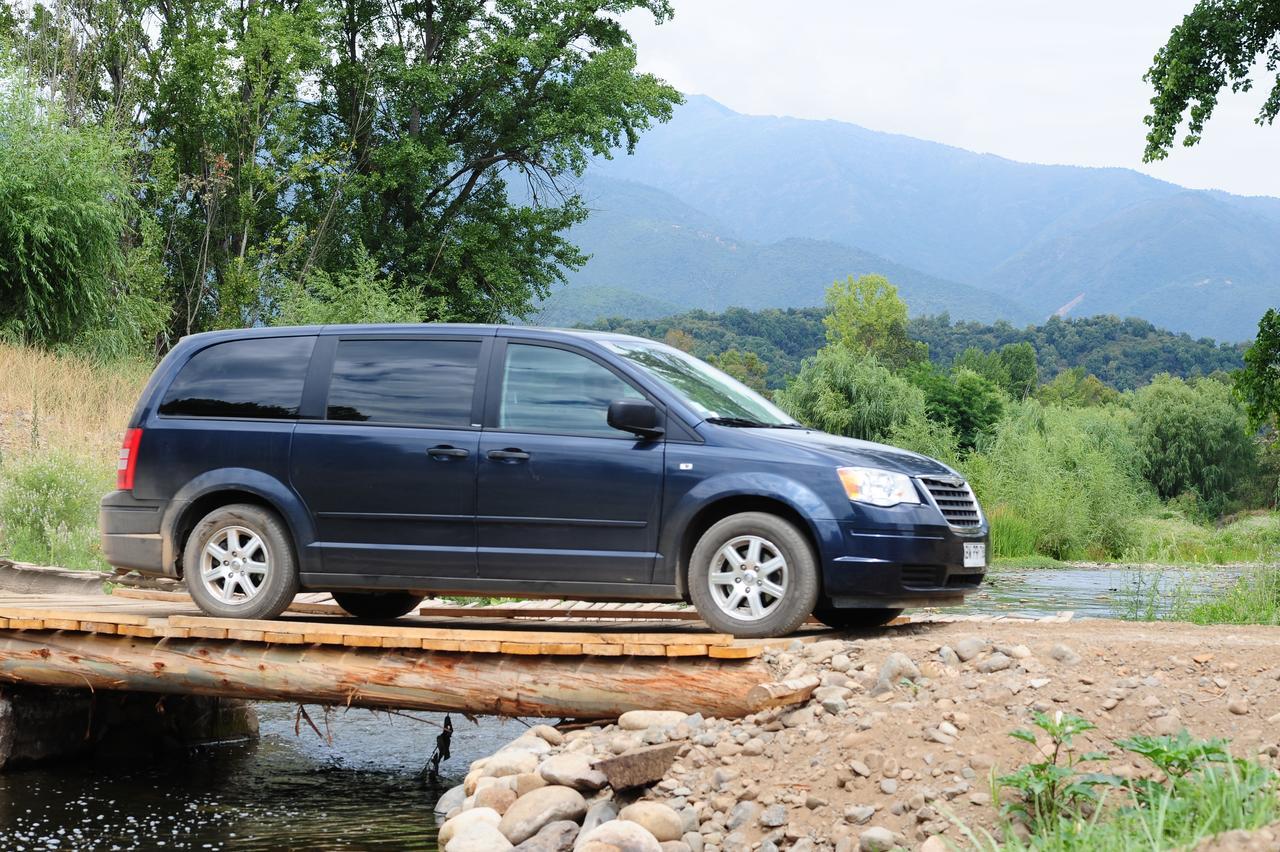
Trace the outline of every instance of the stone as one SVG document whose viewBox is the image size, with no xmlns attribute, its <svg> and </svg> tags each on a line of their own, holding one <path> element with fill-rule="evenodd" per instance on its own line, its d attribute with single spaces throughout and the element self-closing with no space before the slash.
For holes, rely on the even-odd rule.
<svg viewBox="0 0 1280 852">
<path fill-rule="evenodd" d="M 939 836 L 935 835 L 929 837 L 923 842 L 919 848 L 919 852 L 949 852 L 950 848 L 944 840 Z"/>
<path fill-rule="evenodd" d="M 688 846 L 691 852 L 703 852 L 705 844 L 705 842 L 701 834 L 696 831 L 692 831 L 686 833 L 682 838 L 683 842 Z"/>
<path fill-rule="evenodd" d="M 731 831 L 741 828 L 756 820 L 760 807 L 753 801 L 741 801 L 732 807 L 725 824 Z"/>
<path fill-rule="evenodd" d="M 538 773 L 551 784 L 566 786 L 581 791 L 597 791 L 608 782 L 603 772 L 593 768 L 589 757 L 578 753 L 565 753 L 548 758 L 540 765 Z"/>
<path fill-rule="evenodd" d="M 895 846 L 895 836 L 889 829 L 877 826 L 863 831 L 859 836 L 859 851 L 864 852 L 887 852 Z"/>
<path fill-rule="evenodd" d="M 451 788 L 438 798 L 434 807 L 435 814 L 447 814 L 456 808 L 461 806 L 463 801 L 466 797 L 465 787 L 461 784 Z"/>
<path fill-rule="evenodd" d="M 585 800 L 579 792 L 569 787 L 555 785 L 536 789 L 520 797 L 502 816 L 498 828 L 512 844 L 520 843 L 533 836 L 548 823 L 565 819 L 577 821 L 585 815 L 587 808 Z"/>
<path fill-rule="evenodd" d="M 768 807 L 761 813 L 760 820 L 761 826 L 768 828 L 776 828 L 787 824 L 788 818 L 786 810 L 784 806 L 780 804 L 775 804 Z"/>
<path fill-rule="evenodd" d="M 582 821 L 582 833 L 587 832 L 599 825 L 617 818 L 618 812 L 616 804 L 609 798 L 592 803 L 588 809 Z"/>
<path fill-rule="evenodd" d="M 672 808 L 664 804 L 647 801 L 638 801 L 622 809 L 619 815 L 620 820 L 633 822 L 643 827 L 660 842 L 679 840 L 684 832 L 683 823 L 679 814 Z"/>
<path fill-rule="evenodd" d="M 478 790 L 473 798 L 473 808 L 487 807 L 495 811 L 499 814 L 504 814 L 518 798 L 517 793 L 508 787 L 499 785 L 490 785 Z"/>
<path fill-rule="evenodd" d="M 508 751 L 516 751 L 529 752 L 536 755 L 544 755 L 550 752 L 552 747 L 548 741 L 531 733 L 527 732 L 519 737 L 505 745 L 497 753 Z"/>
<path fill-rule="evenodd" d="M 1080 662 L 1082 658 L 1070 647 L 1064 644 L 1059 643 L 1054 645 L 1050 652 L 1050 657 L 1056 661 L 1068 665 L 1074 665 Z"/>
<path fill-rule="evenodd" d="M 550 822 L 542 828 L 537 834 L 514 847 L 519 852 L 569 852 L 573 847 L 580 830 L 577 823 L 569 820 Z"/>
<path fill-rule="evenodd" d="M 671 766 L 682 745 L 681 743 L 666 743 L 658 745 L 643 747 L 618 755 L 596 761 L 595 768 L 604 774 L 608 783 L 613 789 L 618 790 L 654 783 L 661 780 Z"/>
<path fill-rule="evenodd" d="M 956 643 L 954 647 L 954 651 L 958 658 L 963 662 L 967 662 L 973 659 L 986 650 L 989 644 L 986 640 L 976 637 L 971 636 L 963 638 Z"/>
<path fill-rule="evenodd" d="M 588 832 L 581 834 L 575 848 L 576 852 L 662 852 L 660 842 L 642 826 L 636 823 L 620 819 L 605 823 Z"/>
<path fill-rule="evenodd" d="M 684 721 L 688 714 L 678 711 L 644 710 L 634 710 L 623 713 L 618 720 L 618 725 L 622 730 L 635 731 L 644 731 L 652 727 L 673 727 Z"/>
<path fill-rule="evenodd" d="M 1247 715 L 1249 712 L 1249 704 L 1247 699 L 1243 696 L 1235 696 L 1228 701 L 1227 707 L 1230 712 L 1235 715 Z"/>
<path fill-rule="evenodd" d="M 1006 670 L 1011 667 L 1012 661 L 1009 657 L 1000 652 L 996 652 L 977 663 L 975 667 L 980 672 L 988 674 Z"/>
<path fill-rule="evenodd" d="M 487 823 L 477 823 L 468 825 L 460 830 L 442 847 L 445 852 L 500 852 L 514 848 L 508 840 L 495 826 Z"/>
<path fill-rule="evenodd" d="M 524 795 L 531 791 L 548 785 L 547 781 L 539 774 L 534 772 L 504 777 L 501 781 L 519 797 Z"/>
<path fill-rule="evenodd" d="M 664 852 L 691 852 L 690 846 L 682 840 L 676 841 L 666 841 L 660 843 L 660 849 Z"/>
<path fill-rule="evenodd" d="M 497 828 L 502 816 L 490 808 L 473 808 L 462 812 L 458 815 L 448 820 L 440 827 L 438 834 L 438 841 L 441 846 L 447 846 L 451 839 L 459 832 L 465 830 L 474 825 L 485 824 Z"/>
<path fill-rule="evenodd" d="M 532 752 L 520 749 L 508 748 L 497 752 L 487 759 L 481 771 L 482 777 L 501 777 L 535 772 L 538 768 L 539 760 L 537 755 Z"/>
<path fill-rule="evenodd" d="M 543 724 L 539 724 L 532 727 L 528 733 L 539 737 L 553 746 L 557 746 L 562 744 L 564 740 L 563 734 L 559 730 L 549 725 Z"/>
<path fill-rule="evenodd" d="M 946 666 L 951 667 L 957 667 L 961 664 L 961 660 L 955 651 L 952 647 L 943 645 L 940 649 L 938 653 L 939 660 Z"/>
<path fill-rule="evenodd" d="M 876 812 L 876 808 L 871 806 L 862 805 L 860 806 L 856 805 L 847 807 L 844 812 L 844 817 L 847 822 L 855 824 L 865 824 L 869 822 Z"/>
<path fill-rule="evenodd" d="M 898 781 L 894 778 L 884 778 L 879 783 L 880 791 L 886 795 L 893 795 L 897 793 L 898 789 Z"/>
</svg>

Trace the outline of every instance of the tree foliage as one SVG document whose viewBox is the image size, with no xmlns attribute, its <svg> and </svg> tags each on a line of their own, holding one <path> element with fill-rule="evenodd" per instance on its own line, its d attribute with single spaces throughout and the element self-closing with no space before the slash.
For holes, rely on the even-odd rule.
<svg viewBox="0 0 1280 852">
<path fill-rule="evenodd" d="M 887 366 L 895 369 L 927 358 L 927 348 L 909 337 L 907 306 L 898 295 L 897 290 L 883 275 L 863 275 L 855 279 L 852 275 L 843 282 L 836 281 L 826 293 L 827 313 L 823 320 L 828 343 L 858 353 L 870 354 Z"/>
<path fill-rule="evenodd" d="M 1256 445 L 1245 414 L 1226 383 L 1213 379 L 1202 379 L 1188 382 L 1168 376 L 1158 376 L 1152 384 L 1137 391 L 1132 400 L 1134 436 L 1143 474 L 1161 497 L 1167 499 L 1193 492 L 1213 513 L 1223 511 L 1241 483 L 1252 472 L 1256 457 Z"/>
<path fill-rule="evenodd" d="M 1200 0 L 1172 31 L 1166 44 L 1159 49 L 1144 79 L 1156 89 L 1151 101 L 1152 111 L 1144 120 L 1148 128 L 1144 158 L 1148 162 L 1165 158 L 1174 144 L 1185 117 L 1187 126 L 1182 144 L 1189 147 L 1200 141 L 1205 125 L 1214 112 L 1223 88 L 1236 93 L 1250 91 L 1254 85 L 1254 67 L 1261 59 L 1267 74 L 1277 74 L 1255 120 L 1260 124 L 1271 124 L 1280 112 L 1280 26 L 1280 4 L 1272 0 Z"/>
<path fill-rule="evenodd" d="M 744 352 L 735 348 L 726 351 L 716 356 L 709 357 L 709 362 L 744 384 L 761 393 L 765 393 L 767 389 L 766 378 L 768 370 L 766 365 L 755 352 Z"/>
<path fill-rule="evenodd" d="M 856 352 L 842 346 L 833 345 L 824 348 L 813 358 L 805 361 L 799 373 L 786 388 L 778 392 L 775 400 L 800 422 L 831 433 L 867 440 L 884 442 L 914 419 L 925 419 L 925 397 L 923 392 L 879 363 L 872 355 Z"/>
<path fill-rule="evenodd" d="M 1002 417 L 1005 410 L 1005 398 L 999 385 L 991 379 L 965 366 L 957 366 L 947 372 L 932 365 L 924 365 L 910 372 L 911 381 L 925 393 L 927 415 L 934 421 L 944 425 L 955 435 L 959 449 L 972 450 L 982 437 L 990 433 Z"/>
<path fill-rule="evenodd" d="M 366 256 L 389 286 L 427 320 L 492 320 L 519 316 L 585 258 L 568 240 L 565 231 L 588 215 L 574 185 L 590 158 L 632 149 L 647 126 L 669 118 L 679 93 L 654 76 L 637 72 L 634 45 L 619 16 L 643 9 L 661 24 L 672 15 L 668 0 L 281 0 L 229 4 L 205 0 L 124 0 L 119 3 L 35 4 L 13 24 L 24 40 L 23 59 L 61 105 L 70 127 L 116 126 L 137 142 L 132 164 L 140 205 L 134 217 L 152 217 L 162 235 L 159 252 L 176 333 L 280 320 L 283 294 L 306 291 L 313 300 L 332 290 L 325 283 L 356 275 Z"/>
<path fill-rule="evenodd" d="M 1257 339 L 1246 351 L 1244 357 L 1245 367 L 1235 374 L 1235 389 L 1245 405 L 1254 426 L 1270 423 L 1274 425 L 1280 422 L 1280 311 L 1269 309 L 1260 321 Z"/>
</svg>

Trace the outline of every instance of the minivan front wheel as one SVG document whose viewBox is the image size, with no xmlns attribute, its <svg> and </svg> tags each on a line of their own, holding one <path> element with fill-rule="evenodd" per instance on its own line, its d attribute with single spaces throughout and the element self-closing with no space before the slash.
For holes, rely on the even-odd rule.
<svg viewBox="0 0 1280 852">
<path fill-rule="evenodd" d="M 255 504 L 234 504 L 214 510 L 197 523 L 187 540 L 183 558 L 184 576 L 189 593 L 201 610 L 211 616 L 254 619 L 270 619 L 285 611 L 299 589 L 296 564 L 288 530 L 276 514 Z"/>
<path fill-rule="evenodd" d="M 815 556 L 803 533 L 790 522 L 775 515 L 759 512 L 746 512 L 727 517 L 710 527 L 696 543 L 689 566 L 689 593 L 700 616 L 713 629 L 739 637 L 773 637 L 786 635 L 797 629 L 812 612 L 819 596 L 819 579 Z"/>
</svg>

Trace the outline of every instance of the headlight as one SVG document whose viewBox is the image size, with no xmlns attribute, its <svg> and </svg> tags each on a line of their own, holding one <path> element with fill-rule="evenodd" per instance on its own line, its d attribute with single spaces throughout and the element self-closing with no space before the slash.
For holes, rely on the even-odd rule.
<svg viewBox="0 0 1280 852">
<path fill-rule="evenodd" d="M 843 467 L 837 469 L 837 473 L 850 500 L 885 507 L 904 503 L 919 504 L 921 500 L 911 478 L 903 474 L 874 468 Z"/>
</svg>

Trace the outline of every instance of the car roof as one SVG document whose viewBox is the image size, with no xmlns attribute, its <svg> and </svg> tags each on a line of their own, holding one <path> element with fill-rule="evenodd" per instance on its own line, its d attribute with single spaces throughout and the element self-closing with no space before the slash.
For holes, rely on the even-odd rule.
<svg viewBox="0 0 1280 852">
<path fill-rule="evenodd" d="M 512 336 L 530 339 L 562 340 L 566 338 L 592 340 L 600 342 L 625 340 L 653 343 L 645 338 L 607 331 L 499 324 L 428 323 L 424 324 L 354 324 L 262 327 L 204 332 L 184 337 L 183 341 L 207 343 L 229 340 L 267 338 L 307 335 L 406 333 L 425 336 L 464 334 L 494 337 L 500 333 L 508 333 Z"/>
</svg>

